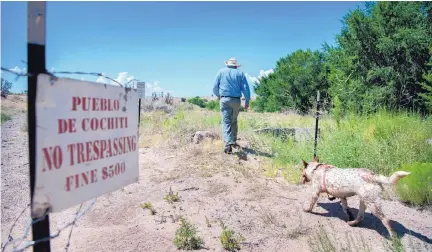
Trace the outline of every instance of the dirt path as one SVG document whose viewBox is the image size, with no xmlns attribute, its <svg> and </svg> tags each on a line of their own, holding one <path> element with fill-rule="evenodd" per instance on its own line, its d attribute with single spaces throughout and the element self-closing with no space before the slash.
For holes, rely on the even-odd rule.
<svg viewBox="0 0 432 252">
<path fill-rule="evenodd" d="M 221 219 L 227 226 L 242 234 L 246 239 L 242 246 L 242 251 L 311 251 L 308 245 L 309 238 L 323 226 L 327 233 L 341 248 L 352 242 L 358 248 L 369 247 L 373 251 L 383 251 L 385 228 L 368 210 L 364 220 L 359 227 L 349 227 L 345 222 L 345 217 L 338 201 L 330 202 L 324 197 L 320 198 L 318 205 L 312 214 L 301 211 L 303 203 L 308 197 L 307 187 L 289 184 L 281 179 L 270 179 L 259 175 L 258 158 L 250 154 L 246 161 L 239 161 L 236 156 L 228 156 L 218 153 L 210 154 L 212 159 L 220 159 L 222 166 L 207 166 L 193 158 L 198 155 L 187 148 L 174 150 L 148 148 L 140 150 L 140 181 L 107 195 L 100 197 L 90 211 L 79 220 L 73 231 L 69 251 L 178 251 L 173 244 L 174 232 L 179 226 L 178 217 L 183 216 L 196 225 L 207 249 L 213 251 L 222 251 L 219 240 L 221 229 L 218 223 Z M 2 126 L 2 241 L 15 218 L 28 202 L 28 170 L 26 148 L 27 144 L 26 135 L 19 130 L 25 118 L 17 117 Z M 404 244 L 419 251 L 432 251 L 432 214 L 426 211 L 422 212 L 405 206 L 395 201 L 385 201 L 383 208 L 394 224 Z M 77 207 L 73 207 L 64 212 L 51 214 L 51 230 L 54 234 L 58 227 L 74 219 Z M 63 251 L 69 234 L 69 229 L 65 229 L 52 243 L 53 251 Z M 171 188 L 181 196 L 181 201 L 171 204 L 162 199 Z M 151 202 L 157 212 L 154 216 L 139 206 L 145 202 Z M 359 202 L 352 197 L 348 202 L 355 215 Z M 28 219 L 23 217 L 19 221 L 18 230 L 22 232 Z"/>
</svg>

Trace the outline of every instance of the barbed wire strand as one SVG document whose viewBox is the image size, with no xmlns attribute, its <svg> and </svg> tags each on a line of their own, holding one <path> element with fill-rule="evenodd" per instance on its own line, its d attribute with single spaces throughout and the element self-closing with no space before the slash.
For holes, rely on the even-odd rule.
<svg viewBox="0 0 432 252">
<path fill-rule="evenodd" d="M 141 80 L 135 79 L 131 79 L 133 80 L 129 80 L 125 85 L 126 86 L 130 83 L 134 81 L 140 82 L 139 81 Z"/>
<path fill-rule="evenodd" d="M 84 72 L 78 71 L 74 72 L 66 71 L 53 71 L 52 74 L 68 74 L 85 75 L 89 75 L 103 77 L 112 81 L 113 82 L 114 82 L 122 87 L 124 85 L 114 79 L 105 75 L 101 73 L 89 72 Z"/>
<path fill-rule="evenodd" d="M 16 75 L 15 81 L 19 79 L 20 77 L 24 77 L 33 76 L 31 75 L 26 73 L 22 73 L 18 72 L 2 67 L 1 66 L 1 70 L 7 72 L 11 73 L 12 74 Z"/>
<path fill-rule="evenodd" d="M 3 245 L 1 246 L 3 247 L 2 252 L 4 251 L 4 250 L 10 242 L 14 240 L 12 236 L 11 235 L 14 228 L 16 224 L 21 217 L 28 208 L 29 208 L 30 204 L 27 204 L 27 205 L 21 212 L 15 220 L 9 231 L 8 238 L 7 242 Z"/>
<path fill-rule="evenodd" d="M 112 78 L 101 73 L 91 72 L 86 72 L 78 71 L 72 72 L 74 71 L 58 71 L 48 72 L 47 70 L 47 74 L 54 76 L 52 77 L 56 77 L 55 74 L 66 74 L 73 75 L 71 74 L 82 75 L 88 75 L 106 78 L 107 79 L 117 84 L 121 87 L 125 86 L 118 81 Z M 12 74 L 17 75 L 16 80 L 21 77 L 31 77 L 34 76 L 30 73 L 25 73 L 17 72 L 7 68 L 1 67 L 1 70 Z M 140 81 L 136 79 L 133 79 L 129 81 L 125 84 L 127 85 L 133 81 Z"/>
<path fill-rule="evenodd" d="M 72 234 L 73 228 L 74 228 L 77 217 L 83 205 L 84 204 L 81 204 L 76 213 L 75 219 L 74 222 L 71 227 L 67 243 L 66 242 L 65 251 L 67 252 L 70 245 L 70 242 Z"/>
<path fill-rule="evenodd" d="M 65 225 L 57 230 L 57 232 L 49 236 L 38 240 L 32 241 L 28 241 L 23 247 L 19 249 L 15 249 L 21 245 L 23 240 L 26 239 L 29 233 L 31 226 L 36 223 L 41 221 L 45 218 L 48 213 L 45 213 L 43 216 L 36 219 L 33 222 L 31 218 L 30 217 L 30 221 L 26 228 L 26 230 L 21 238 L 13 240 L 16 241 L 13 243 L 22 242 L 18 246 L 14 246 L 14 252 L 19 252 L 23 251 L 32 246 L 39 243 L 53 239 L 59 236 L 62 231 L 71 226 L 74 226 L 77 221 L 94 205 L 97 199 L 96 197 L 83 211 L 80 212 L 81 208 L 82 208 L 83 204 L 81 204 L 77 211 L 77 212 L 73 221 L 69 222 Z M 7 246 L 13 239 L 12 239 L 5 244 L 2 251 L 6 251 L 5 250 Z M 67 245 L 65 246 L 69 247 L 70 243 L 71 236 L 72 230 L 69 235 L 69 239 Z M 9 234 L 10 238 L 11 237 L 12 229 L 12 227 Z M 25 211 L 28 207 L 21 212 L 25 212 Z M 22 215 L 21 213 L 20 216 Z"/>
<path fill-rule="evenodd" d="M 36 220 L 32 220 L 32 218 L 29 219 L 29 222 L 25 230 L 24 234 L 21 238 L 17 239 L 16 239 L 14 243 L 18 243 L 18 241 L 21 242 L 25 240 L 28 236 L 31 228 L 33 224 L 37 223 L 45 219 L 49 214 L 48 209 L 44 214 L 44 215 L 40 217 L 35 219 Z"/>
</svg>

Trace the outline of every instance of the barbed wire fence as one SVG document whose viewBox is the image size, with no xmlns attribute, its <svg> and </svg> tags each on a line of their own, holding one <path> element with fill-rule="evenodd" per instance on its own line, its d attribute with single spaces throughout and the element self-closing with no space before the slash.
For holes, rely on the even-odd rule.
<svg viewBox="0 0 432 252">
<path fill-rule="evenodd" d="M 32 225 L 41 221 L 50 213 L 46 212 L 42 217 L 33 220 L 30 218 L 25 228 L 22 236 L 18 238 L 13 238 L 12 234 L 16 225 L 18 221 L 30 206 L 30 203 L 24 208 L 15 220 L 9 231 L 6 243 L 2 247 L 2 252 L 6 252 L 8 247 L 8 246 L 12 245 L 12 252 L 19 252 L 24 251 L 34 245 L 38 243 L 42 242 L 56 238 L 60 236 L 61 232 L 71 226 L 67 242 L 65 246 L 65 251 L 68 251 L 70 245 L 70 241 L 72 237 L 73 228 L 78 220 L 90 210 L 92 206 L 96 203 L 97 198 L 96 198 L 81 211 L 84 203 L 79 206 L 73 220 L 65 224 L 57 229 L 57 231 L 52 234 L 48 237 L 41 239 L 32 241 L 28 241 L 28 236 L 30 232 Z"/>
<path fill-rule="evenodd" d="M 34 219 L 30 218 L 25 227 L 22 235 L 15 239 L 12 235 L 16 227 L 18 222 L 22 217 L 26 211 L 30 208 L 30 204 L 27 204 L 26 206 L 15 219 L 8 233 L 6 242 L 1 246 L 2 252 L 10 251 L 17 252 L 25 251 L 27 249 L 39 243 L 59 237 L 62 232 L 63 231 L 70 227 L 70 230 L 64 250 L 67 252 L 71 244 L 70 241 L 71 241 L 73 229 L 79 219 L 89 211 L 98 199 L 96 198 L 83 209 L 84 203 L 80 204 L 73 219 L 60 227 L 58 227 L 56 231 L 49 236 L 38 240 L 29 240 L 29 235 L 32 225 L 41 221 L 44 220 L 49 213 L 47 212 L 41 217 Z M 92 72 L 70 71 L 56 71 L 48 72 L 45 73 L 56 79 L 60 77 L 55 76 L 59 74 L 72 75 L 85 75 L 101 77 L 105 78 L 122 87 L 129 87 L 130 83 L 141 81 L 137 79 L 132 79 L 123 84 L 112 78 L 101 73 Z M 17 72 L 7 68 L 1 67 L 1 71 L 10 73 L 16 76 L 16 80 L 22 77 L 30 77 L 34 75 L 30 73 Z M 7 250 L 10 246 L 12 250 Z M 103 85 L 108 83 L 99 83 Z"/>
<path fill-rule="evenodd" d="M 140 81 L 140 80 L 134 78 L 123 84 L 116 80 L 102 73 L 92 72 L 72 71 L 46 71 L 46 75 L 47 74 L 51 76 L 55 79 L 59 77 L 55 76 L 60 74 L 71 75 L 85 75 L 98 77 L 102 77 L 111 81 L 117 84 L 121 87 L 129 87 L 129 84 Z M 1 67 L 1 71 L 7 72 L 15 75 L 16 76 L 16 80 L 22 77 L 31 77 L 34 75 L 30 73 L 27 73 L 17 72 L 7 68 L 3 67 Z M 103 84 L 107 84 L 105 83 L 100 83 Z"/>
</svg>

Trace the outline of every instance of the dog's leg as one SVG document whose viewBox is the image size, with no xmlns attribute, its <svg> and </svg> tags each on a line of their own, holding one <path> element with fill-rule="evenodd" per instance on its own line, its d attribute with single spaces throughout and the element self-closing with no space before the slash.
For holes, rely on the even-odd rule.
<svg viewBox="0 0 432 252">
<path fill-rule="evenodd" d="M 336 199 L 336 197 L 332 196 L 330 196 L 327 192 L 327 196 L 330 201 L 332 201 Z"/>
<path fill-rule="evenodd" d="M 305 212 L 311 212 L 319 197 L 320 192 L 318 191 L 319 192 L 314 192 L 312 195 L 311 200 L 309 202 L 309 206 L 308 206 L 305 208 L 304 209 Z"/>
<path fill-rule="evenodd" d="M 347 203 L 347 199 L 345 198 L 341 198 L 340 200 L 343 210 L 348 217 L 349 222 L 350 221 L 354 220 L 354 218 L 351 212 L 349 211 Z"/>
<path fill-rule="evenodd" d="M 385 226 L 389 233 L 390 237 L 394 237 L 394 231 L 391 226 L 389 220 L 384 214 L 379 203 L 367 203 L 367 205 L 373 214 L 382 221 L 383 225 Z"/>
<path fill-rule="evenodd" d="M 363 200 L 361 199 L 360 198 L 359 210 L 357 216 L 355 220 L 352 220 L 348 222 L 347 221 L 348 225 L 352 226 L 356 225 L 361 221 L 363 220 L 365 211 L 366 210 L 366 206 Z"/>
</svg>

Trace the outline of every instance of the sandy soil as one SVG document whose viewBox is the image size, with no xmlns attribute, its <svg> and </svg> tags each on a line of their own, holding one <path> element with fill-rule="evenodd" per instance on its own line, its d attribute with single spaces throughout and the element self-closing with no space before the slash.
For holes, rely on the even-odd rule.
<svg viewBox="0 0 432 252">
<path fill-rule="evenodd" d="M 301 211 L 304 201 L 308 199 L 307 185 L 292 185 L 280 178 L 272 179 L 262 176 L 260 157 L 246 150 L 240 155 L 225 155 L 217 151 L 204 153 L 209 161 L 200 159 L 202 145 L 192 145 L 180 149 L 148 148 L 140 149 L 140 178 L 139 182 L 98 198 L 95 204 L 76 224 L 73 230 L 69 251 L 178 251 L 173 244 L 174 233 L 179 226 L 179 217 L 184 216 L 196 226 L 205 243 L 205 250 L 222 251 L 219 239 L 221 228 L 218 223 L 221 219 L 227 226 L 242 234 L 246 239 L 241 246 L 243 251 L 311 251 L 308 242 L 316 231 L 324 227 L 326 232 L 345 252 L 349 243 L 360 244 L 363 239 L 364 245 L 355 245 L 368 247 L 373 251 L 382 251 L 387 234 L 381 222 L 368 211 L 364 220 L 358 227 L 350 227 L 345 222 L 346 218 L 341 208 L 338 200 L 330 202 L 325 196 L 321 197 L 312 214 Z M 2 247 L 7 239 L 7 235 L 12 224 L 29 202 L 28 177 L 27 135 L 21 128 L 25 122 L 25 113 L 21 113 L 2 125 L 1 195 L 2 199 Z M 407 207 L 396 201 L 385 201 L 383 209 L 393 223 L 404 244 L 418 251 L 432 251 L 432 213 L 428 210 L 422 211 Z M 51 214 L 51 233 L 57 232 L 57 227 L 73 220 L 78 206 L 59 213 Z M 51 241 L 52 251 L 64 251 L 69 235 L 69 229 L 64 229 L 59 237 Z M 16 238 L 23 233 L 28 222 L 29 210 L 17 222 L 16 231 L 12 233 L 12 237 Z M 171 188 L 181 196 L 181 201 L 171 204 L 162 199 Z M 151 202 L 157 212 L 152 216 L 149 211 L 140 207 L 143 202 Z M 354 197 L 347 200 L 354 214 L 357 214 L 358 200 Z M 10 246 L 6 251 L 12 251 Z"/>
</svg>

